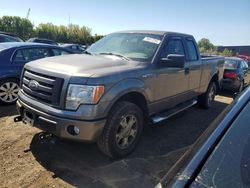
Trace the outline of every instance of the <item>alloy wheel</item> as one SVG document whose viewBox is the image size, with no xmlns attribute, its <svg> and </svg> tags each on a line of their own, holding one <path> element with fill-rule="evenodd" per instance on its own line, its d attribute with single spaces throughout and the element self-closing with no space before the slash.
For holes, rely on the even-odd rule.
<svg viewBox="0 0 250 188">
<path fill-rule="evenodd" d="M 133 115 L 127 115 L 122 117 L 118 127 L 117 129 L 116 136 L 116 142 L 117 146 L 121 149 L 125 149 L 129 147 L 133 142 L 135 139 L 137 135 L 138 129 L 137 131 L 138 127 L 137 118 Z"/>
<path fill-rule="evenodd" d="M 208 94 L 208 104 L 211 104 L 215 97 L 215 89 L 216 88 L 212 87 L 211 86 L 210 91 Z"/>
<path fill-rule="evenodd" d="M 7 82 L 3 83 L 0 87 L 0 98 L 3 102 L 7 103 L 11 103 L 17 100 L 17 96 L 19 89 L 19 87 L 17 83 L 13 82 Z"/>
</svg>

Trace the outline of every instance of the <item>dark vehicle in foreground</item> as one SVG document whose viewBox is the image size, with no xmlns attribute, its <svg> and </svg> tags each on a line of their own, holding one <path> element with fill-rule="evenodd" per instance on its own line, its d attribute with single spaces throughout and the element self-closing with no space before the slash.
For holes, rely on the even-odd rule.
<svg viewBox="0 0 250 188">
<path fill-rule="evenodd" d="M 206 108 L 211 106 L 223 75 L 224 57 L 211 57 L 201 58 L 195 40 L 191 35 L 160 31 L 125 31 L 108 35 L 91 46 L 84 54 L 50 58 L 45 60 L 39 60 L 26 64 L 22 76 L 21 89 L 18 95 L 17 108 L 20 115 L 15 121 L 23 121 L 60 137 L 80 141 L 96 141 L 100 149 L 107 155 L 114 158 L 122 157 L 132 152 L 137 145 L 144 126 L 150 121 L 156 123 L 165 120 L 173 115 L 198 103 Z M 34 82 L 37 86 L 33 87 Z"/>
<path fill-rule="evenodd" d="M 23 67 L 26 63 L 37 59 L 54 56 L 67 54 L 71 54 L 71 52 L 62 48 L 48 45 L 32 43 L 20 42 L 14 43 L 1 43 L 0 46 L 0 103 L 9 104 L 14 103 L 17 99 L 17 95 L 19 88 L 20 77 Z"/>
<path fill-rule="evenodd" d="M 74 53 L 84 53 L 86 49 L 86 46 L 84 49 L 83 45 L 75 44 L 63 44 L 59 46 L 62 47 L 72 51 Z"/>
<path fill-rule="evenodd" d="M 250 119 L 250 87 L 248 87 L 231 105 L 226 108 L 201 136 L 196 142 L 171 169 L 157 186 L 157 188 L 166 187 L 182 188 L 183 187 L 224 187 L 228 188 L 243 187 L 250 187 L 250 129 L 249 123 Z"/>
<path fill-rule="evenodd" d="M 4 32 L 0 32 L 0 43 L 9 42 L 23 42 L 23 40 L 16 36 L 16 35 Z"/>
<path fill-rule="evenodd" d="M 39 38 L 31 38 L 26 41 L 27 42 L 40 43 L 53 45 L 57 45 L 59 44 L 55 42 L 55 41 L 47 39 Z"/>
<path fill-rule="evenodd" d="M 222 87 L 222 89 L 230 90 L 240 92 L 244 89 L 244 87 L 248 86 L 250 82 L 250 69 L 247 62 L 246 63 L 243 59 L 235 57 L 227 57 L 229 58 L 225 58 L 224 71 L 224 73 L 221 85 Z"/>
</svg>

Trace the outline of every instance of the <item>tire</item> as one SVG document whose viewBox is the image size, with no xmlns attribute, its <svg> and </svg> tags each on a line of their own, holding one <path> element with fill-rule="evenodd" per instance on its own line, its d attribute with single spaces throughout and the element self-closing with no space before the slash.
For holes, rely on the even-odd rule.
<svg viewBox="0 0 250 188">
<path fill-rule="evenodd" d="M 208 87 L 206 92 L 198 97 L 198 104 L 202 107 L 207 109 L 211 107 L 215 97 L 216 93 L 216 86 L 215 82 L 210 82 L 209 86 Z"/>
<path fill-rule="evenodd" d="M 98 140 L 97 143 L 101 151 L 106 155 L 114 159 L 123 157 L 131 153 L 136 147 L 143 129 L 144 118 L 142 110 L 136 105 L 132 103 L 124 101 L 120 101 L 114 106 L 109 115 L 105 126 L 102 134 Z"/>
<path fill-rule="evenodd" d="M 241 93 L 243 91 L 244 87 L 244 81 L 243 79 L 240 83 L 240 85 L 237 91 L 239 93 Z"/>
<path fill-rule="evenodd" d="M 0 81 L 0 103 L 3 104 L 7 105 L 10 104 L 14 104 L 16 102 L 17 98 L 17 94 L 20 88 L 19 85 L 19 81 L 16 79 L 10 78 L 8 79 L 7 79 Z"/>
</svg>

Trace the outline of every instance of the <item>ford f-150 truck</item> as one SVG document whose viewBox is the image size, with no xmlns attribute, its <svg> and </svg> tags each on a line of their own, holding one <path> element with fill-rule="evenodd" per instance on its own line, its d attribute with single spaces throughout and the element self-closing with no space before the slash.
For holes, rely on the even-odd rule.
<svg viewBox="0 0 250 188">
<path fill-rule="evenodd" d="M 18 94 L 17 109 L 20 114 L 14 121 L 23 121 L 59 137 L 81 141 L 95 141 L 105 154 L 113 158 L 118 158 L 127 155 L 133 151 L 137 145 L 144 126 L 149 122 L 156 123 L 166 119 L 177 113 L 190 107 L 197 103 L 208 109 L 212 104 L 216 93 L 216 89 L 220 87 L 220 81 L 223 75 L 224 57 L 208 57 L 202 58 L 200 54 L 193 36 L 179 33 L 158 31 L 124 31 L 111 34 L 106 36 L 94 44 L 83 55 L 71 55 L 63 57 L 55 57 L 38 60 L 26 64 L 23 71 L 21 81 L 21 88 Z"/>
</svg>

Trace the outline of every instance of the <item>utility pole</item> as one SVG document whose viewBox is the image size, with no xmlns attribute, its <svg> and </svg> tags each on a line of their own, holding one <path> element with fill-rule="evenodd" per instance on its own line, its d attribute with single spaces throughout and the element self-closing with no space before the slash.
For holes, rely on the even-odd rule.
<svg viewBox="0 0 250 188">
<path fill-rule="evenodd" d="M 29 7 L 27 14 L 26 19 L 29 19 L 30 11 L 31 9 Z"/>
<path fill-rule="evenodd" d="M 70 13 L 68 14 L 68 18 L 69 24 L 67 25 L 70 25 L 71 20 Z"/>
</svg>

